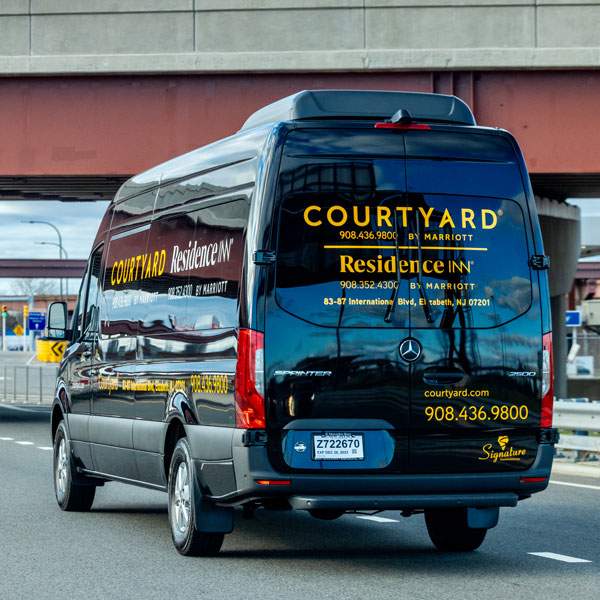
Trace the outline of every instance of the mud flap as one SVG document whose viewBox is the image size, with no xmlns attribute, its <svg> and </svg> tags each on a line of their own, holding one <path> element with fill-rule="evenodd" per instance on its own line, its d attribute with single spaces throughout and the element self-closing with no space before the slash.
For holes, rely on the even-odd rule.
<svg viewBox="0 0 600 600">
<path fill-rule="evenodd" d="M 195 476 L 192 479 L 194 483 L 192 491 L 193 495 L 192 499 L 195 506 L 195 528 L 198 532 L 209 533 L 231 533 L 233 529 L 233 508 L 217 506 L 212 502 L 203 498 L 198 482 Z"/>
<path fill-rule="evenodd" d="M 494 527 L 497 525 L 499 517 L 499 507 L 487 507 L 483 508 L 467 508 L 467 522 L 469 528 L 489 529 Z"/>
</svg>

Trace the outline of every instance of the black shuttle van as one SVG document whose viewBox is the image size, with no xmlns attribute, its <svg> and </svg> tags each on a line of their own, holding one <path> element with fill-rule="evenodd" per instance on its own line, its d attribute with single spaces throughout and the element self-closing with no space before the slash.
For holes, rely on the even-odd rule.
<svg viewBox="0 0 600 600">
<path fill-rule="evenodd" d="M 305 510 L 318 519 L 333 519 L 349 511 L 400 510 L 404 516 L 423 513 L 431 540 L 442 551 L 468 551 L 477 548 L 498 520 L 500 507 L 510 507 L 547 487 L 553 456 L 551 330 L 547 270 L 533 194 L 522 155 L 513 137 L 503 129 L 478 127 L 467 105 L 453 96 L 397 92 L 322 90 L 301 92 L 257 111 L 236 135 L 169 161 L 125 182 L 107 211 L 93 247 L 72 323 L 68 325 L 64 303 L 49 307 L 49 338 L 69 340 L 59 371 L 52 417 L 55 494 L 62 510 L 89 510 L 97 486 L 114 480 L 166 491 L 173 539 L 178 552 L 189 555 L 215 554 L 233 525 L 233 507 Z"/>
</svg>

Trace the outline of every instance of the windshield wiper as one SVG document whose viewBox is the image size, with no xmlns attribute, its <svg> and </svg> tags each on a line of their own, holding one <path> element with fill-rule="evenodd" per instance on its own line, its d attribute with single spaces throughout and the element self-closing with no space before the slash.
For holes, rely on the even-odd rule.
<svg viewBox="0 0 600 600">
<path fill-rule="evenodd" d="M 435 321 L 429 304 L 429 300 L 422 282 L 422 266 L 423 264 L 422 257 L 421 234 L 420 227 L 419 215 L 417 213 L 416 218 L 417 249 L 418 265 L 417 278 L 419 293 L 424 302 L 422 304 L 425 316 L 428 323 L 432 323 Z"/>
<path fill-rule="evenodd" d="M 392 320 L 392 316 L 395 310 L 401 282 L 401 276 L 399 264 L 399 249 L 398 244 L 399 244 L 397 220 L 397 213 L 395 210 L 394 215 L 394 221 L 395 249 L 396 282 L 396 286 L 394 288 L 384 317 L 384 321 L 389 324 Z"/>
</svg>

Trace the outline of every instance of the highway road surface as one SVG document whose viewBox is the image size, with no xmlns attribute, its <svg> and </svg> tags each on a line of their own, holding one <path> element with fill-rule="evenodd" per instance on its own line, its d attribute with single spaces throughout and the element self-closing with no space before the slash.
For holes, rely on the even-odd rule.
<svg viewBox="0 0 600 600">
<path fill-rule="evenodd" d="M 56 504 L 52 481 L 52 456 L 47 407 L 20 408 L 0 404 L 0 599 L 155 599 L 336 599 L 488 599 L 599 600 L 600 594 L 600 467 L 558 466 L 548 490 L 512 508 L 502 508 L 498 527 L 490 531 L 480 550 L 465 554 L 440 554 L 430 543 L 422 515 L 405 519 L 393 510 L 375 515 L 346 515 L 333 522 L 317 521 L 304 512 L 256 510 L 254 519 L 246 520 L 237 512 L 234 532 L 226 537 L 221 553 L 215 558 L 184 558 L 175 551 L 170 538 L 165 494 L 115 483 L 99 488 L 90 513 L 62 513 Z"/>
</svg>

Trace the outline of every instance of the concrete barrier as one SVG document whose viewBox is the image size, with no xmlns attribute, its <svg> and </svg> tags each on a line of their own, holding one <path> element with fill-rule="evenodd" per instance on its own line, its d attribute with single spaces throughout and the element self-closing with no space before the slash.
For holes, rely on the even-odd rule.
<svg viewBox="0 0 600 600">
<path fill-rule="evenodd" d="M 60 362 L 67 343 L 66 341 L 53 341 L 41 339 L 36 340 L 36 347 L 39 361 L 44 362 Z"/>
</svg>

